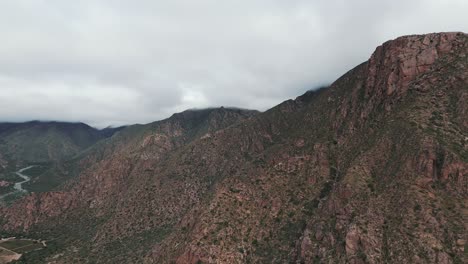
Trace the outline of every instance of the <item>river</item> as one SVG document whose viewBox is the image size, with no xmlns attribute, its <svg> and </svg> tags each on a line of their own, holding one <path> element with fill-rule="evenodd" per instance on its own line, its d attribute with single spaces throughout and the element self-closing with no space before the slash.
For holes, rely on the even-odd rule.
<svg viewBox="0 0 468 264">
<path fill-rule="evenodd" d="M 24 181 L 18 182 L 14 184 L 14 189 L 21 192 L 27 192 L 22 187 L 23 184 L 28 182 L 31 180 L 30 177 L 26 176 L 27 175 L 22 174 L 22 172 L 32 168 L 36 166 L 33 165 L 31 166 L 30 166 L 23 168 L 16 172 L 16 174 L 20 177 L 24 179 Z"/>
<path fill-rule="evenodd" d="M 23 172 L 36 166 L 34 165 L 33 165 L 21 169 L 16 172 L 16 176 L 17 175 L 23 179 L 23 181 L 15 183 L 14 186 L 14 191 L 5 194 L 0 196 L 0 200 L 2 200 L 6 197 L 17 193 L 20 192 L 28 192 L 24 189 L 23 188 L 23 184 L 24 184 L 30 181 L 32 179 L 28 176 L 23 174 Z"/>
</svg>

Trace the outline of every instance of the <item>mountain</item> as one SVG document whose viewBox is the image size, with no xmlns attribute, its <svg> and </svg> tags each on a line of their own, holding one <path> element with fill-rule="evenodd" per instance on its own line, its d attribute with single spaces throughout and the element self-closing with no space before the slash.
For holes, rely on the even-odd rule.
<svg viewBox="0 0 468 264">
<path fill-rule="evenodd" d="M 59 191 L 31 194 L 11 206 L 0 208 L 0 223 L 4 234 L 18 234 L 50 241 L 47 249 L 23 255 L 23 263 L 204 263 L 464 263 L 467 231 L 468 151 L 468 35 L 464 33 L 439 33 L 400 37 L 378 47 L 369 59 L 344 75 L 327 88 L 308 92 L 294 100 L 289 100 L 265 112 L 241 117 L 224 109 L 213 110 L 208 115 L 186 112 L 146 126 L 133 126 L 96 145 L 77 161 L 78 176 Z M 234 115 L 235 122 L 224 122 Z"/>
<path fill-rule="evenodd" d="M 36 192 L 52 190 L 70 178 L 66 174 L 60 173 L 60 168 L 64 168 L 64 163 L 71 159 L 96 143 L 106 138 L 110 137 L 115 133 L 123 129 L 125 127 L 109 128 L 99 130 L 82 123 L 50 122 L 31 121 L 23 123 L 0 123 L 0 181 L 4 182 L 4 186 L 0 187 L 0 193 L 5 194 L 14 192 L 13 183 L 23 180 L 14 173 L 19 169 L 34 164 L 37 166 L 32 169 L 28 170 L 28 175 L 33 179 L 23 185 L 27 190 Z M 18 195 L 7 195 L 8 203 L 18 198 L 22 194 L 18 192 Z M 0 202 L 5 202 L 0 197 Z"/>
<path fill-rule="evenodd" d="M 101 131 L 82 123 L 48 122 L 32 121 L 23 123 L 0 123 L 0 152 L 8 159 L 15 161 L 20 161 L 26 163 L 31 163 L 46 162 L 64 160 L 72 157 L 102 139 L 110 136 L 122 128 L 112 129 L 108 129 Z"/>
<path fill-rule="evenodd" d="M 108 160 L 113 157 L 118 157 L 125 156 L 131 159 L 138 158 L 142 156 L 147 159 L 162 158 L 166 153 L 185 145 L 198 138 L 203 137 L 207 137 L 212 133 L 216 131 L 227 127 L 235 123 L 256 115 L 259 111 L 220 107 L 222 108 L 217 108 L 194 110 L 188 110 L 181 113 L 177 113 L 167 119 L 144 125 L 134 125 L 126 127 L 113 136 L 100 141 L 69 160 L 63 162 L 46 172 L 46 174 L 55 176 L 55 178 L 64 179 L 74 178 L 83 172 L 83 168 L 90 168 L 89 171 L 93 171 L 100 163 Z M 154 149 L 157 149 L 158 153 L 150 152 Z M 146 155 L 151 156 L 159 155 L 157 157 L 146 157 Z"/>
</svg>

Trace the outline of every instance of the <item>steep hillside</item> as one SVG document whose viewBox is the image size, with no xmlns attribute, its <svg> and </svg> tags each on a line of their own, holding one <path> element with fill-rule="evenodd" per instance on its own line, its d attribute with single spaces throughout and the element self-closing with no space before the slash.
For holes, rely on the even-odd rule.
<svg viewBox="0 0 468 264">
<path fill-rule="evenodd" d="M 0 194 L 5 196 L 0 196 L 0 202 L 10 202 L 16 199 L 24 193 L 14 193 L 14 183 L 24 180 L 14 173 L 19 169 L 33 164 L 37 166 L 27 172 L 31 180 L 22 186 L 29 191 L 37 192 L 52 190 L 68 179 L 67 175 L 58 173 L 57 168 L 63 167 L 65 162 L 88 148 L 97 142 L 113 135 L 125 127 L 111 128 L 99 130 L 82 123 L 46 122 L 33 121 L 22 123 L 0 123 L 0 181 L 4 182 L 0 188 Z"/>
<path fill-rule="evenodd" d="M 388 42 L 377 48 L 369 60 L 345 74 L 328 88 L 309 92 L 293 100 L 287 101 L 270 110 L 222 129 L 194 128 L 188 130 L 183 127 L 201 123 L 195 117 L 182 115 L 179 122 L 156 122 L 152 129 L 128 128 L 83 157 L 80 176 L 59 192 L 29 195 L 9 208 L 0 209 L 0 217 L 4 232 L 17 232 L 54 241 L 49 249 L 25 255 L 26 264 L 48 260 L 57 263 L 396 263 L 464 263 L 467 227 L 468 161 L 468 35 L 463 33 L 442 33 L 402 37 Z M 216 121 L 203 122 L 207 124 L 222 124 L 226 115 L 217 115 Z"/>
<path fill-rule="evenodd" d="M 174 114 L 170 118 L 144 125 L 135 125 L 127 127 L 114 136 L 99 142 L 78 155 L 54 168 L 52 173 L 77 176 L 86 168 L 91 171 L 98 167 L 98 163 L 109 160 L 114 157 L 120 157 L 124 156 L 130 158 L 159 159 L 170 152 L 199 138 L 211 136 L 210 134 L 258 114 L 258 111 L 229 108 L 215 108 L 196 110 L 189 110 L 179 113 Z M 159 157 L 150 157 L 155 155 Z"/>
</svg>

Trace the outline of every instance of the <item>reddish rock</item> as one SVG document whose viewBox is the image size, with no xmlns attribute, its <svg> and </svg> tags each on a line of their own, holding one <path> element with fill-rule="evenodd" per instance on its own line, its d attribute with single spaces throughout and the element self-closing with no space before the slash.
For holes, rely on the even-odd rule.
<svg viewBox="0 0 468 264">
<path fill-rule="evenodd" d="M 0 182 L 0 187 L 7 187 L 11 184 L 8 182 L 3 180 L 1 181 Z"/>
</svg>

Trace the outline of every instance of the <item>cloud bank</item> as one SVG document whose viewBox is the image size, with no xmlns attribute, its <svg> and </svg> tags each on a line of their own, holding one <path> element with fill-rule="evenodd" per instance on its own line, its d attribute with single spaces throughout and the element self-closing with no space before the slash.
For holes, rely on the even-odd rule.
<svg viewBox="0 0 468 264">
<path fill-rule="evenodd" d="M 50 120 L 83 121 L 98 127 L 149 122 L 167 117 L 173 113 L 187 109 L 215 106 L 229 106 L 265 110 L 287 99 L 296 97 L 308 90 L 331 82 L 351 68 L 367 59 L 376 47 L 385 41 L 402 35 L 446 31 L 468 31 L 468 0 L 456 0 L 375 1 L 369 0 L 344 1 L 278 0 L 225 0 L 172 0 L 162 1 L 86 0 L 74 1 L 46 0 L 5 0 L 0 2 L 0 121 Z"/>
</svg>

